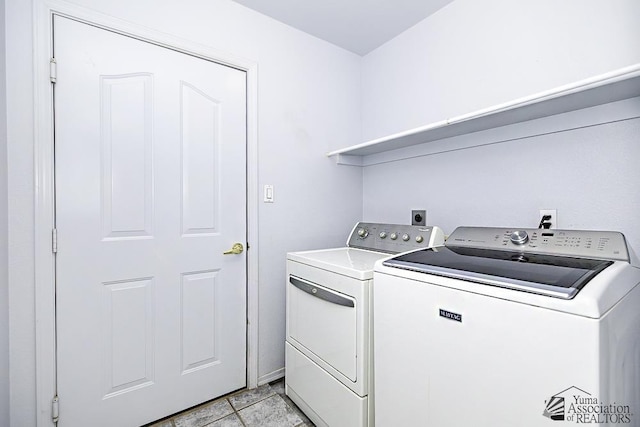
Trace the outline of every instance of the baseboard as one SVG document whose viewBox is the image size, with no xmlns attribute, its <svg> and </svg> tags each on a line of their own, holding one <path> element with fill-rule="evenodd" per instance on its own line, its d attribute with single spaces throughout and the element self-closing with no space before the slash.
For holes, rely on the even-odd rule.
<svg viewBox="0 0 640 427">
<path fill-rule="evenodd" d="M 269 373 L 258 377 L 258 386 L 266 384 L 282 378 L 285 376 L 285 369 L 284 367 Z"/>
</svg>

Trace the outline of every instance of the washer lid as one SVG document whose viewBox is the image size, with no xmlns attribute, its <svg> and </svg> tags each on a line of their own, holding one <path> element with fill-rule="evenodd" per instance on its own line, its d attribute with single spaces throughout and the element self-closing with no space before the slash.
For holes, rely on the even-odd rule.
<svg viewBox="0 0 640 427">
<path fill-rule="evenodd" d="M 322 269 L 335 272 L 344 275 L 360 280 L 367 280 L 373 278 L 373 270 L 375 262 L 379 260 L 391 256 L 388 254 L 359 249 L 349 248 L 336 248 L 332 249 L 287 253 L 287 259 Z"/>
<path fill-rule="evenodd" d="M 583 258 L 567 257 L 521 252 L 506 251 L 451 246 L 421 250 L 397 256 L 383 262 L 383 265 L 494 286 L 565 299 L 571 299 L 595 276 L 613 263 L 612 261 Z"/>
</svg>

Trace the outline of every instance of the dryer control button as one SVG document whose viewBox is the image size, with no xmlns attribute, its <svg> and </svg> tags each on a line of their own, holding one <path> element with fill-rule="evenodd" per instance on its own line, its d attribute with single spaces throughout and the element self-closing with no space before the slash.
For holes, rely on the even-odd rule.
<svg viewBox="0 0 640 427">
<path fill-rule="evenodd" d="M 424 239 L 423 237 L 419 235 L 418 237 L 417 235 L 415 239 L 417 243 L 422 243 Z"/>
<path fill-rule="evenodd" d="M 383 231 L 379 233 L 379 236 L 381 239 L 385 239 L 387 237 L 387 233 Z"/>
<path fill-rule="evenodd" d="M 398 236 L 397 235 L 396 233 L 391 233 L 390 237 L 392 240 L 396 240 Z"/>
<path fill-rule="evenodd" d="M 404 241 L 409 241 L 410 237 L 409 234 L 403 234 L 402 239 Z"/>
</svg>

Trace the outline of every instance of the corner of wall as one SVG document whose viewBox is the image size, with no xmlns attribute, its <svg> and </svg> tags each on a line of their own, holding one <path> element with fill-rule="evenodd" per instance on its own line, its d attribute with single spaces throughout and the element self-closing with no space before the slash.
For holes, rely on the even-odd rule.
<svg viewBox="0 0 640 427">
<path fill-rule="evenodd" d="M 7 164 L 6 103 L 6 89 L 5 20 L 5 0 L 0 0 L 0 378 L 9 378 L 9 346 L 8 299 L 8 227 Z M 2 380 L 0 384 L 0 425 L 9 425 L 9 382 Z"/>
</svg>

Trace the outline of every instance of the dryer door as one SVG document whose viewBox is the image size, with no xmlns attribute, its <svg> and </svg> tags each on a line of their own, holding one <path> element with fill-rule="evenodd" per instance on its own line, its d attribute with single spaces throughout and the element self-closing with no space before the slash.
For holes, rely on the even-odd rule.
<svg viewBox="0 0 640 427">
<path fill-rule="evenodd" d="M 358 324 L 358 301 L 354 296 L 350 296 L 300 277 L 290 275 L 288 282 L 288 299 L 287 310 L 288 334 L 287 339 L 301 351 L 314 359 L 319 363 L 324 362 L 337 371 L 353 382 L 357 382 Z"/>
</svg>

